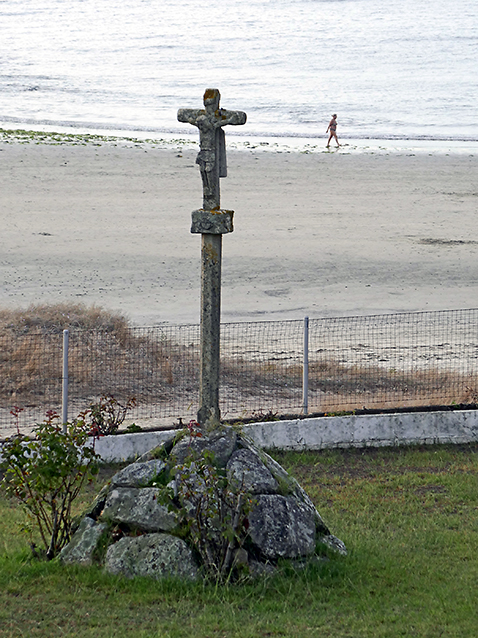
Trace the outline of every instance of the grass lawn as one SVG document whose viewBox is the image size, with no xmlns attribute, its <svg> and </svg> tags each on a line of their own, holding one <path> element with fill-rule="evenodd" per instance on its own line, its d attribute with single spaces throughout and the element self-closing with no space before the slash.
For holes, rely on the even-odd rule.
<svg viewBox="0 0 478 638">
<path fill-rule="evenodd" d="M 413 637 L 476 637 L 478 633 L 478 445 L 286 453 L 274 456 L 303 484 L 333 532 L 345 542 L 349 550 L 349 557 L 333 556 L 322 564 L 299 572 L 289 571 L 253 583 L 217 588 L 200 584 L 191 585 L 107 576 L 96 568 L 61 567 L 56 561 L 45 563 L 31 558 L 27 537 L 19 532 L 25 520 L 21 508 L 0 496 L 0 637 L 39 636 L 165 638 L 266 637 L 275 636 L 336 638 Z M 102 481 L 115 471 L 114 467 L 102 470 Z M 91 501 L 92 491 L 89 487 L 82 500 Z"/>
</svg>

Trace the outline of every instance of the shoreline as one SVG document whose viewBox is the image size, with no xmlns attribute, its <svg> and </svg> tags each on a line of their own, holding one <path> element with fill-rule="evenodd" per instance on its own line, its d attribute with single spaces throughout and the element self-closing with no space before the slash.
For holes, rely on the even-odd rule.
<svg viewBox="0 0 478 638">
<path fill-rule="evenodd" d="M 258 151 L 282 153 L 330 153 L 334 152 L 344 154 L 376 153 L 383 154 L 391 153 L 398 154 L 406 153 L 429 154 L 471 154 L 478 153 L 478 140 L 426 139 L 392 139 L 354 138 L 340 137 L 341 145 L 339 149 L 334 145 L 327 149 L 326 144 L 327 136 L 319 137 L 282 137 L 262 135 L 256 136 L 228 130 L 226 138 L 228 148 L 241 151 Z M 132 130 L 128 131 L 109 129 L 47 125 L 11 124 L 0 121 L 0 141 L 10 138 L 25 141 L 29 137 L 40 143 L 77 143 L 98 141 L 111 144 L 142 144 L 164 149 L 180 147 L 185 148 L 198 148 L 198 132 L 192 128 L 176 133 Z"/>
<path fill-rule="evenodd" d="M 234 232 L 224 237 L 222 287 L 222 322 L 354 316 L 476 307 L 478 292 L 478 227 L 476 223 L 478 154 L 400 151 L 334 152 L 290 152 L 261 146 L 234 148 L 236 137 L 228 145 L 229 176 L 221 181 L 223 207 L 235 209 Z M 50 138 L 48 143 L 32 135 L 25 139 L 0 137 L 0 175 L 3 186 L 0 209 L 4 246 L 0 268 L 0 306 L 22 309 L 32 304 L 64 302 L 94 304 L 124 314 L 136 325 L 199 323 L 200 240 L 190 233 L 191 212 L 201 205 L 201 179 L 196 165 L 197 141 L 153 145 L 132 140 L 114 141 Z"/>
</svg>

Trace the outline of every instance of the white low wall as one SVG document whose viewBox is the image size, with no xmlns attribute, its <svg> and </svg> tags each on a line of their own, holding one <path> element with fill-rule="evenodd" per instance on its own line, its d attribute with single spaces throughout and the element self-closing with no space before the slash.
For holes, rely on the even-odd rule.
<svg viewBox="0 0 478 638">
<path fill-rule="evenodd" d="M 478 441 L 478 411 L 471 410 L 467 411 L 434 412 L 366 415 L 316 418 L 252 424 L 244 426 L 244 430 L 255 442 L 260 447 L 267 449 L 288 450 L 321 449 L 335 447 L 357 447 L 444 443 L 464 443 Z"/>
<path fill-rule="evenodd" d="M 357 447 L 405 445 L 409 444 L 466 443 L 478 441 L 478 411 L 468 410 L 466 411 L 447 411 L 368 415 L 356 415 L 300 419 L 292 420 L 249 424 L 242 427 L 243 431 L 261 448 L 275 450 L 317 450 L 336 447 Z M 174 435 L 175 431 L 171 431 L 135 433 L 105 437 L 95 440 L 95 448 L 105 462 L 133 460 Z"/>
<path fill-rule="evenodd" d="M 132 461 L 160 444 L 174 435 L 178 431 L 174 430 L 150 432 L 141 432 L 129 434 L 114 435 L 98 438 L 93 441 L 95 450 L 105 462 L 119 462 L 131 460 Z"/>
</svg>

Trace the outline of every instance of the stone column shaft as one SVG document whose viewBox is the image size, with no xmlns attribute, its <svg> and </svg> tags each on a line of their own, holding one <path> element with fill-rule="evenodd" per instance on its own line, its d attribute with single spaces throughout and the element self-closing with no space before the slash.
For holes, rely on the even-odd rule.
<svg viewBox="0 0 478 638">
<path fill-rule="evenodd" d="M 201 234 L 201 323 L 200 334 L 201 354 L 198 421 L 201 426 L 213 427 L 220 423 L 219 397 L 220 359 L 220 322 L 222 235 Z"/>
<path fill-rule="evenodd" d="M 221 289 L 222 235 L 233 231 L 233 211 L 219 209 L 212 211 L 202 209 L 192 212 L 192 221 L 191 232 L 201 234 L 201 275 L 200 348 L 200 376 L 198 422 L 202 427 L 213 428 L 220 424 L 219 394 L 220 376 L 220 335 Z"/>
</svg>

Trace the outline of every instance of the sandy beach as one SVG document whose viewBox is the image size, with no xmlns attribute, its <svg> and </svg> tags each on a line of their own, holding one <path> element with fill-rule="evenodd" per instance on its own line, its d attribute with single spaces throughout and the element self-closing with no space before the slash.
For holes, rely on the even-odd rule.
<svg viewBox="0 0 478 638">
<path fill-rule="evenodd" d="M 478 298 L 478 153 L 441 153 L 385 151 L 349 152 L 346 146 L 336 152 L 265 152 L 260 149 L 228 150 L 229 176 L 221 181 L 223 208 L 235 210 L 235 232 L 223 237 L 223 277 L 222 320 L 226 322 L 369 314 L 476 307 Z M 201 180 L 195 161 L 197 150 L 179 145 L 161 148 L 146 144 L 43 144 L 0 141 L 2 251 L 0 263 L 0 307 L 62 302 L 93 304 L 124 313 L 135 324 L 198 323 L 200 236 L 190 234 L 191 211 L 201 206 Z"/>
</svg>

